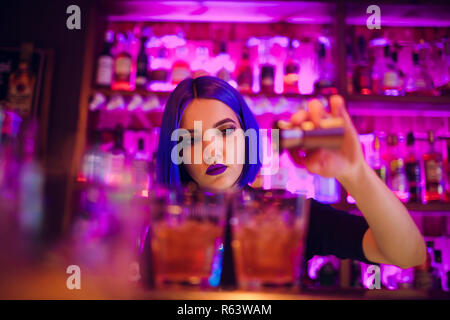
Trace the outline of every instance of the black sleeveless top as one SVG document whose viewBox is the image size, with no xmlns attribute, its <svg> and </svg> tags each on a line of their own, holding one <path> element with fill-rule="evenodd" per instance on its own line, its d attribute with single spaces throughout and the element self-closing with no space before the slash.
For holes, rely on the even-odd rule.
<svg viewBox="0 0 450 320">
<path fill-rule="evenodd" d="M 364 217 L 351 214 L 347 212 L 335 209 L 329 205 L 323 204 L 313 199 L 310 199 L 310 216 L 309 227 L 306 244 L 306 251 L 305 258 L 310 259 L 315 255 L 333 255 L 339 258 L 343 259 L 347 258 L 364 262 L 369 264 L 373 264 L 364 256 L 362 245 L 363 236 L 369 227 Z"/>
</svg>

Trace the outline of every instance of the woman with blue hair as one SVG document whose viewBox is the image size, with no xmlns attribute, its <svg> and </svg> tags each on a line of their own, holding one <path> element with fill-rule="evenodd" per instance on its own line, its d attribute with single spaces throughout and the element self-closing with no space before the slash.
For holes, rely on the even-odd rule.
<svg viewBox="0 0 450 320">
<path fill-rule="evenodd" d="M 313 99 L 308 104 L 308 111 L 300 111 L 292 116 L 291 121 L 292 125 L 299 125 L 304 121 L 311 121 L 318 126 L 323 116 L 343 117 L 345 132 L 343 146 L 338 150 L 318 149 L 309 151 L 303 159 L 295 152 L 290 152 L 296 163 L 302 163 L 312 173 L 336 178 L 353 197 L 363 216 L 356 216 L 340 211 L 311 199 L 310 216 L 306 255 L 308 259 L 315 255 L 330 255 L 373 263 L 391 264 L 406 268 L 418 265 L 426 260 L 426 250 L 423 238 L 406 208 L 378 177 L 365 161 L 357 133 L 347 112 L 342 97 L 336 95 L 330 97 L 331 114 L 327 114 L 319 100 Z M 163 116 L 157 158 L 157 182 L 172 188 L 194 183 L 201 189 L 217 192 L 227 191 L 247 187 L 255 178 L 262 165 L 258 155 L 259 145 L 259 128 L 255 118 L 240 94 L 225 81 L 209 76 L 201 76 L 194 79 L 190 78 L 183 80 L 170 95 Z M 207 131 L 213 132 L 214 142 L 205 143 L 202 138 Z M 223 161 L 229 154 L 236 155 L 233 161 Z M 179 162 L 176 158 L 179 152 L 185 161 Z M 231 145 L 224 143 L 230 139 L 238 142 Z M 200 159 L 195 159 L 196 154 L 201 154 Z M 245 133 L 254 132 L 253 137 Z"/>
</svg>

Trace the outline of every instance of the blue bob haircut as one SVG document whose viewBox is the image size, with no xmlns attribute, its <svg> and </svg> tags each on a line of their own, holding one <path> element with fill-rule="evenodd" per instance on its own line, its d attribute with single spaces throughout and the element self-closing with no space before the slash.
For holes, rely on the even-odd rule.
<svg viewBox="0 0 450 320">
<path fill-rule="evenodd" d="M 237 182 L 238 187 L 243 187 L 252 182 L 255 178 L 261 167 L 261 161 L 259 155 L 259 148 L 260 138 L 259 127 L 255 118 L 245 101 L 239 92 L 226 82 L 218 78 L 210 76 L 202 76 L 194 79 L 188 78 L 179 83 L 175 89 L 170 95 L 163 114 L 158 147 L 156 158 L 156 179 L 158 183 L 163 185 L 177 188 L 185 185 L 192 180 L 185 169 L 183 164 L 177 165 L 171 161 L 171 152 L 179 141 L 171 141 L 172 132 L 179 128 L 183 112 L 187 105 L 194 99 L 198 98 L 219 100 L 231 108 L 237 116 L 244 132 L 249 129 L 254 129 L 256 133 L 256 139 L 250 144 L 250 140 L 248 136 L 245 137 L 245 161 L 242 172 Z M 250 161 L 250 152 L 252 157 L 252 161 Z"/>
</svg>

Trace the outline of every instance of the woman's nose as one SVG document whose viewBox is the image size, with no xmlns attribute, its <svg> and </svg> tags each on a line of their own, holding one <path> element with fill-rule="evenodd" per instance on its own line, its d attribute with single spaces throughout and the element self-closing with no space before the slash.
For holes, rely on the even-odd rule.
<svg viewBox="0 0 450 320">
<path fill-rule="evenodd" d="M 217 163 L 221 163 L 225 160 L 223 160 L 224 150 L 224 141 L 222 141 L 222 143 L 221 148 L 219 145 L 216 141 L 216 139 L 222 139 L 222 137 L 216 136 L 215 136 L 213 140 L 206 143 L 203 151 L 204 161 L 207 164 Z"/>
</svg>

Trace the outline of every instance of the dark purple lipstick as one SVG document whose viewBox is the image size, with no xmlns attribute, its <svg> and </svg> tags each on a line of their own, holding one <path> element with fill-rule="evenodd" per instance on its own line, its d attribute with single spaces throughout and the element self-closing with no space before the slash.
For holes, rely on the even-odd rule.
<svg viewBox="0 0 450 320">
<path fill-rule="evenodd" d="M 206 171 L 206 174 L 211 175 L 218 175 L 224 172 L 227 168 L 225 165 L 221 164 L 213 164 L 215 165 L 210 165 Z"/>
</svg>

